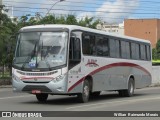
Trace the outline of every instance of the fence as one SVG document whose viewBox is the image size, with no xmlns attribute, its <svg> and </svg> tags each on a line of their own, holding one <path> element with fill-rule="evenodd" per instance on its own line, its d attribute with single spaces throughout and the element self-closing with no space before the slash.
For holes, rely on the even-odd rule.
<svg viewBox="0 0 160 120">
<path fill-rule="evenodd" d="M 0 73 L 0 85 L 10 85 L 11 83 L 11 77 L 9 73 L 10 72 L 5 72 L 4 75 L 1 71 Z"/>
</svg>

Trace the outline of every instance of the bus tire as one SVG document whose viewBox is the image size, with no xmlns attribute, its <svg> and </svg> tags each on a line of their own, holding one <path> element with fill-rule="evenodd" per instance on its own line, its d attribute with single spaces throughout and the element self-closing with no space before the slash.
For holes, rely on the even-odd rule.
<svg viewBox="0 0 160 120">
<path fill-rule="evenodd" d="M 48 98 L 48 94 L 44 93 L 40 93 L 42 94 L 36 94 L 36 97 L 39 102 L 46 102 L 47 98 Z"/>
<path fill-rule="evenodd" d="M 78 98 L 79 102 L 84 103 L 89 101 L 90 92 L 90 88 L 89 81 L 87 80 L 85 80 L 83 84 L 83 88 L 82 93 L 78 94 Z"/>
<path fill-rule="evenodd" d="M 134 90 L 135 88 L 134 83 L 134 79 L 132 78 L 130 78 L 128 84 L 128 89 L 127 89 L 123 91 L 125 93 L 123 93 L 125 97 L 130 97 L 134 95 Z"/>
</svg>

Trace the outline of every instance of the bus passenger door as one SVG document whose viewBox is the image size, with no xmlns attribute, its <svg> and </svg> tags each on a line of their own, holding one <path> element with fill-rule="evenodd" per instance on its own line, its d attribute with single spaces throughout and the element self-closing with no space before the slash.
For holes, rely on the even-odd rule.
<svg viewBox="0 0 160 120">
<path fill-rule="evenodd" d="M 69 81 L 68 88 L 69 88 L 79 81 L 82 77 L 81 71 L 82 73 L 82 68 L 80 67 L 82 67 L 80 63 L 81 63 L 81 45 L 80 38 L 77 34 L 73 34 L 72 32 L 72 35 L 70 39 L 69 48 L 69 62 L 68 66 L 69 72 L 69 77 L 68 75 Z M 78 86 L 77 84 L 77 86 L 73 88 L 72 92 L 76 93 L 77 92 L 81 92 L 82 87 L 80 83 Z"/>
<path fill-rule="evenodd" d="M 80 63 L 81 59 L 81 55 L 80 44 L 80 39 L 75 37 L 71 37 L 70 41 L 69 50 L 69 69 L 73 68 L 75 66 Z"/>
</svg>

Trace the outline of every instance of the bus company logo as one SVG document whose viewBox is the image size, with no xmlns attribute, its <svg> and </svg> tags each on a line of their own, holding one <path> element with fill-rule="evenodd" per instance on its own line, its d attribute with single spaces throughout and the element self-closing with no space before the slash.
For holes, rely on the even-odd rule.
<svg viewBox="0 0 160 120">
<path fill-rule="evenodd" d="M 94 67 L 98 67 L 100 65 L 97 64 L 97 60 L 92 59 L 88 59 L 88 61 L 86 65 L 84 66 Z"/>
</svg>

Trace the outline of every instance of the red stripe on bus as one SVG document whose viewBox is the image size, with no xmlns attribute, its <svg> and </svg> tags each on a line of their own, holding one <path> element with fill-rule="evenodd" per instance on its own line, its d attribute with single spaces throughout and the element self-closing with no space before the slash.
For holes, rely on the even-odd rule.
<svg viewBox="0 0 160 120">
<path fill-rule="evenodd" d="M 150 76 L 151 76 L 150 72 L 149 72 L 144 68 L 136 64 L 132 63 L 121 62 L 119 63 L 115 63 L 104 66 L 95 70 L 89 74 L 87 75 L 93 75 L 99 72 L 110 68 L 122 66 L 123 67 L 127 66 L 136 68 L 141 70 Z M 74 84 L 68 89 L 68 93 L 70 91 L 75 87 L 82 82 L 83 82 L 85 77 L 82 78 Z"/>
<path fill-rule="evenodd" d="M 84 81 L 84 77 L 82 78 L 73 85 L 68 89 L 68 93 L 70 91 L 79 84 Z"/>
<path fill-rule="evenodd" d="M 108 69 L 114 67 L 118 67 L 122 66 L 123 67 L 127 66 L 136 68 L 141 70 L 145 72 L 146 74 L 151 75 L 146 69 L 136 64 L 132 63 L 120 62 L 122 63 L 115 63 L 107 65 L 97 69 L 90 73 L 90 75 L 93 75 L 97 73 L 106 69 Z"/>
</svg>

